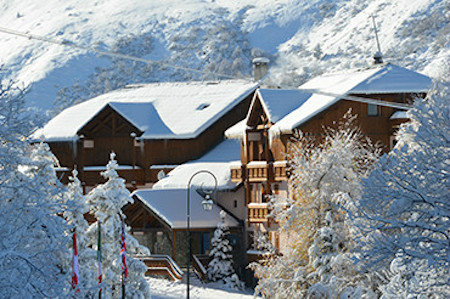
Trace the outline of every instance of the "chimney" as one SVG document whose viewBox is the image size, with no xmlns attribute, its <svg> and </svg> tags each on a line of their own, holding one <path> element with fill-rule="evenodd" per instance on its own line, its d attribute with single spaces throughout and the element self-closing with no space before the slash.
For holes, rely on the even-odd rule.
<svg viewBox="0 0 450 299">
<path fill-rule="evenodd" d="M 268 64 L 270 61 L 268 58 L 264 57 L 256 57 L 252 60 L 253 68 L 254 81 L 259 81 L 267 74 L 268 70 Z"/>
<path fill-rule="evenodd" d="M 382 64 L 383 63 L 383 59 L 382 54 L 380 51 L 379 51 L 375 52 L 375 53 L 373 57 L 374 61 L 373 62 L 374 65 L 378 64 Z"/>
</svg>

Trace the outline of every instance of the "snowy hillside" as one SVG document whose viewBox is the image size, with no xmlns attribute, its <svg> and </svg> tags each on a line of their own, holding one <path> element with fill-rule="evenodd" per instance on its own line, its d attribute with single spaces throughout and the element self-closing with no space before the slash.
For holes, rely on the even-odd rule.
<svg viewBox="0 0 450 299">
<path fill-rule="evenodd" d="M 102 0 L 95 1 L 79 0 L 56 1 L 4 0 L 0 2 L 0 26 L 57 39 L 66 39 L 80 45 L 118 52 L 186 67 L 240 77 L 250 76 L 252 56 L 264 54 L 272 59 L 270 81 L 279 84 L 297 86 L 312 75 L 333 69 L 364 64 L 376 49 L 370 14 L 376 14 L 382 50 L 389 61 L 434 75 L 449 54 L 449 3 L 442 0 L 375 0 L 371 1 L 355 0 L 215 0 L 164 0 L 142 1 Z M 28 106 L 55 111 L 73 103 L 122 86 L 129 83 L 199 79 L 218 79 L 210 74 L 201 75 L 155 64 L 149 65 L 102 57 L 83 51 L 0 33 L 0 62 L 3 66 L 3 75 L 33 86 L 27 97 Z"/>
</svg>

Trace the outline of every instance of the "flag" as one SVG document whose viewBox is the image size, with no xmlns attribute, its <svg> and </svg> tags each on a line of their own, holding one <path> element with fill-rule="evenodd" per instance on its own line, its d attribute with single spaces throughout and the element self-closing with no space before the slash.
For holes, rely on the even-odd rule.
<svg viewBox="0 0 450 299">
<path fill-rule="evenodd" d="M 98 221 L 98 248 L 97 252 L 98 268 L 98 283 L 100 287 L 100 293 L 102 290 L 101 286 L 102 280 L 102 274 L 101 249 L 101 224 L 99 220 Z"/>
<path fill-rule="evenodd" d="M 122 239 L 121 243 L 122 247 L 121 247 L 122 265 L 122 274 L 124 278 L 128 277 L 128 270 L 126 262 L 126 252 L 125 233 L 124 222 L 122 219 Z"/>
<path fill-rule="evenodd" d="M 79 268 L 78 257 L 77 242 L 77 238 L 76 233 L 74 230 L 73 239 L 73 262 L 72 267 L 73 265 L 72 274 L 72 289 L 73 289 L 77 290 L 74 292 L 78 292 L 80 291 L 78 287 L 79 277 Z"/>
</svg>

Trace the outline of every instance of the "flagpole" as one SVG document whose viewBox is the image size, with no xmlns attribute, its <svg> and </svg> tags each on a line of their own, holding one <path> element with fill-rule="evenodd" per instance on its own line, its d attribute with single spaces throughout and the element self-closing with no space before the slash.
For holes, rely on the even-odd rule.
<svg viewBox="0 0 450 299">
<path fill-rule="evenodd" d="M 98 249 L 97 253 L 98 263 L 98 280 L 99 290 L 99 294 L 98 298 L 101 299 L 102 297 L 102 277 L 101 258 L 101 224 L 99 219 L 98 221 Z"/>
<path fill-rule="evenodd" d="M 77 239 L 76 228 L 74 228 L 73 235 L 73 252 L 72 271 L 72 289 L 74 289 L 76 293 L 80 292 L 79 287 L 78 289 L 79 277 L 79 271 L 78 258 Z"/>
<path fill-rule="evenodd" d="M 128 271 L 126 261 L 126 251 L 125 232 L 125 226 L 123 217 L 120 215 L 121 220 L 122 224 L 121 246 L 122 266 L 122 299 L 125 299 L 125 280 L 128 275 Z"/>
</svg>

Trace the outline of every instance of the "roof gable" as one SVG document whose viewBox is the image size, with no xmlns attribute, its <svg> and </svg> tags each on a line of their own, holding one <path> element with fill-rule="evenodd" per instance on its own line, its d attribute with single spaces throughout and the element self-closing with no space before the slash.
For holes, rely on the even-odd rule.
<svg viewBox="0 0 450 299">
<path fill-rule="evenodd" d="M 300 86 L 298 90 L 266 89 L 257 90 L 266 114 L 274 125 L 268 130 L 271 136 L 286 133 L 290 133 L 296 128 L 341 100 L 342 99 L 333 95 L 366 94 L 426 93 L 433 84 L 430 78 L 421 74 L 396 65 L 384 64 L 362 69 L 350 70 L 338 73 L 325 74 L 314 78 Z M 238 123 L 227 130 L 224 134 L 229 138 L 242 138 L 246 127 L 245 121 Z M 315 90 L 326 94 L 314 93 Z"/>
<path fill-rule="evenodd" d="M 144 131 L 141 137 L 147 139 L 186 139 L 195 138 L 241 102 L 256 89 L 257 83 L 245 80 L 226 80 L 217 82 L 185 82 L 159 83 L 128 86 L 124 88 L 102 95 L 66 109 L 55 117 L 41 129 L 35 132 L 32 137 L 38 139 L 42 138 L 46 141 L 60 141 L 77 139 L 77 132 L 108 104 L 131 123 Z M 147 116 L 141 109 L 146 110 L 151 116 Z"/>
<path fill-rule="evenodd" d="M 133 132 L 139 136 L 143 133 L 139 128 L 129 121 L 108 104 L 101 109 L 98 113 L 81 128 L 77 131 L 77 135 L 83 135 L 87 137 L 106 136 L 129 136 Z"/>
</svg>

